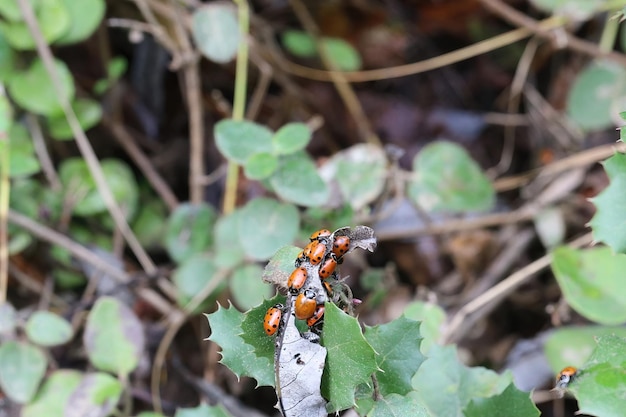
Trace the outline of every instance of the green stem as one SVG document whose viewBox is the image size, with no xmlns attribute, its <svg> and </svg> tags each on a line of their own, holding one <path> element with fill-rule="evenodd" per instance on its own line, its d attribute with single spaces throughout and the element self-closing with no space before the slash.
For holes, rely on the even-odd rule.
<svg viewBox="0 0 626 417">
<path fill-rule="evenodd" d="M 612 51 L 615 44 L 615 42 L 619 28 L 619 19 L 616 19 L 612 12 L 609 12 L 607 15 L 606 21 L 600 41 L 599 45 L 599 49 L 604 53 L 608 53 Z"/>
<path fill-rule="evenodd" d="M 0 305 L 4 304 L 7 298 L 8 282 L 8 216 L 10 189 L 9 173 L 10 165 L 10 144 L 8 130 L 12 121 L 11 110 L 8 100 L 4 94 L 4 86 L 0 83 L 0 146 L 0 165 Z"/>
<path fill-rule="evenodd" d="M 249 52 L 247 39 L 249 30 L 249 6 L 247 0 L 234 0 L 238 7 L 239 26 L 239 30 L 241 38 L 237 54 L 235 89 L 234 95 L 232 120 L 243 120 L 245 111 L 248 64 L 248 52 Z M 239 168 L 238 164 L 229 160 L 226 182 L 226 187 L 223 208 L 224 214 L 228 214 L 234 210 L 236 202 Z"/>
</svg>

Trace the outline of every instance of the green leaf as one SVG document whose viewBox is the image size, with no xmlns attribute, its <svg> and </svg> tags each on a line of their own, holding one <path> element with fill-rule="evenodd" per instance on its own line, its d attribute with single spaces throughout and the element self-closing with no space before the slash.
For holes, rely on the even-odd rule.
<svg viewBox="0 0 626 417">
<path fill-rule="evenodd" d="M 274 386 L 273 355 L 271 359 L 257 357 L 253 351 L 253 347 L 245 343 L 241 335 L 242 331 L 242 323 L 244 315 L 232 307 L 227 309 L 220 306 L 217 311 L 206 316 L 211 327 L 211 334 L 208 339 L 219 345 L 222 349 L 220 362 L 225 365 L 234 373 L 239 377 L 248 376 L 255 378 L 259 386 Z M 262 317 L 257 324 L 262 333 Z"/>
<path fill-rule="evenodd" d="M 609 61 L 594 61 L 591 65 L 579 73 L 570 91 L 567 104 L 567 111 L 572 119 L 578 123 L 584 130 L 598 130 L 613 126 L 612 115 L 614 111 L 613 109 L 626 93 L 626 70 L 621 66 Z M 592 107 L 588 103 L 593 103 Z"/>
<path fill-rule="evenodd" d="M 44 375 L 47 365 L 47 359 L 39 348 L 26 343 L 12 341 L 8 341 L 0 344 L 0 386 L 5 394 L 14 401 L 18 403 L 27 403 L 33 398 Z"/>
<path fill-rule="evenodd" d="M 493 187 L 478 165 L 467 153 L 462 147 L 451 142 L 439 141 L 425 146 L 416 156 L 413 162 L 414 174 L 414 179 L 408 186 L 408 194 L 420 207 L 429 212 L 436 211 L 463 212 L 484 211 L 489 209 L 494 205 L 495 195 Z"/>
<path fill-rule="evenodd" d="M 272 154 L 263 152 L 265 153 L 258 153 L 251 156 L 246 160 L 244 167 L 244 172 L 247 178 L 255 180 L 261 180 L 270 177 L 276 170 L 278 166 L 278 158 Z"/>
<path fill-rule="evenodd" d="M 118 56 L 111 59 L 107 64 L 107 77 L 99 80 L 94 84 L 93 90 L 96 95 L 101 95 L 113 86 L 126 71 L 128 64 L 126 59 Z"/>
<path fill-rule="evenodd" d="M 14 335 L 17 323 L 17 316 L 16 311 L 12 304 L 5 302 L 0 305 L 0 337 L 5 337 L 9 338 Z"/>
<path fill-rule="evenodd" d="M 47 0 L 38 2 L 39 6 L 34 9 L 39 26 L 44 39 L 47 43 L 51 43 L 60 38 L 68 28 L 70 24 L 70 17 L 64 4 L 64 0 Z M 20 20 L 12 22 L 0 22 L 0 33 L 1 31 L 13 48 L 20 50 L 31 50 L 36 48 L 35 42 L 25 22 L 21 20 L 21 11 L 20 14 Z"/>
<path fill-rule="evenodd" d="M 430 416 L 424 406 L 420 404 L 413 392 L 411 394 L 404 396 L 397 394 L 390 394 L 377 401 L 373 402 L 373 407 L 367 414 L 368 417 L 397 417 L 401 416 L 422 417 L 430 417 Z"/>
<path fill-rule="evenodd" d="M 106 8 L 105 0 L 83 0 L 79 1 L 69 0 L 63 0 L 63 3 L 69 15 L 69 26 L 62 35 L 55 43 L 64 45 L 79 42 L 88 38 L 97 28 L 100 24 L 105 14 Z"/>
<path fill-rule="evenodd" d="M 219 121 L 215 126 L 214 133 L 216 145 L 219 151 L 228 159 L 242 165 L 246 162 L 248 158 L 257 153 L 268 152 L 272 152 L 272 140 L 273 132 L 264 126 L 248 121 L 227 120 Z"/>
<path fill-rule="evenodd" d="M 235 270 L 229 282 L 231 293 L 236 305 L 242 310 L 247 310 L 257 305 L 267 298 L 271 296 L 273 291 L 269 285 L 263 282 L 261 278 L 263 271 L 261 267 L 255 264 L 251 264 L 239 268 Z"/>
<path fill-rule="evenodd" d="M 102 110 L 99 103 L 89 98 L 77 98 L 72 104 L 72 106 L 82 129 L 86 131 L 95 126 L 102 120 Z M 47 125 L 51 136 L 58 140 L 69 140 L 74 139 L 74 135 L 66 119 L 64 114 L 50 116 L 47 120 Z"/>
<path fill-rule="evenodd" d="M 286 49 L 292 54 L 299 57 L 308 58 L 316 56 L 317 54 L 315 43 L 312 37 L 305 32 L 296 30 L 288 30 L 282 33 L 282 42 Z"/>
<path fill-rule="evenodd" d="M 240 34 L 235 9 L 229 5 L 221 4 L 212 4 L 197 8 L 192 17 L 192 33 L 194 40 L 202 54 L 209 59 L 215 62 L 222 63 L 227 63 L 236 57 L 240 39 Z"/>
<path fill-rule="evenodd" d="M 215 241 L 220 243 L 215 248 L 216 253 L 215 260 L 218 267 L 223 268 L 232 268 L 238 265 L 244 260 L 245 254 L 237 232 L 239 217 L 239 210 L 236 210 L 228 215 L 224 215 L 220 217 L 215 224 L 214 229 Z"/>
<path fill-rule="evenodd" d="M 420 323 L 403 316 L 389 323 L 372 327 L 367 327 L 364 334 L 365 338 L 377 353 L 376 360 L 379 370 L 375 373 L 378 381 L 380 394 L 384 396 L 394 393 L 404 395 L 412 390 L 411 379 L 425 359 L 424 355 L 420 352 L 419 347 L 422 337 L 420 333 Z"/>
<path fill-rule="evenodd" d="M 36 59 L 30 67 L 24 71 L 16 72 L 10 79 L 8 85 L 8 89 L 11 96 L 20 106 L 27 110 L 40 115 L 48 116 L 52 116 L 63 113 L 61 105 L 55 89 L 50 79 L 43 63 L 40 59 Z M 67 100 L 72 101 L 75 94 L 74 80 L 66 64 L 58 60 L 54 60 L 60 88 Z"/>
<path fill-rule="evenodd" d="M 436 304 L 418 301 L 409 304 L 405 307 L 404 314 L 407 318 L 421 322 L 420 329 L 420 333 L 423 338 L 420 345 L 420 352 L 427 354 L 432 347 L 436 345 L 442 333 L 442 328 L 446 319 L 446 314 L 444 310 Z"/>
<path fill-rule="evenodd" d="M 565 298 L 570 306 L 580 314 L 591 320 L 604 325 L 616 325 L 626 322 L 626 299 L 623 295 L 626 290 L 626 283 L 623 278 L 623 272 L 626 268 L 626 254 L 613 254 L 609 247 L 597 247 L 584 250 L 577 250 L 566 247 L 560 247 L 553 252 L 552 269 Z"/>
<path fill-rule="evenodd" d="M 412 381 L 413 386 L 416 391 L 421 403 L 425 405 L 432 417 L 463 417 L 463 410 L 472 399 L 485 398 L 500 394 L 513 381 L 510 372 L 500 375 L 490 370 L 480 367 L 468 368 L 459 362 L 455 346 L 446 346 L 441 348 L 431 349 L 430 355 L 419 368 Z"/>
<path fill-rule="evenodd" d="M 284 200 L 303 206 L 318 206 L 327 202 L 330 194 L 328 187 L 321 178 L 314 163 L 307 154 L 299 152 L 285 157 L 280 160 L 279 167 L 275 173 L 270 178 L 270 183 L 276 193 Z"/>
<path fill-rule="evenodd" d="M 159 247 L 164 240 L 167 222 L 167 210 L 163 202 L 157 199 L 152 199 L 146 203 L 139 205 L 139 210 L 132 224 L 132 228 L 142 246 L 150 248 Z"/>
<path fill-rule="evenodd" d="M 326 53 L 334 68 L 343 71 L 356 71 L 360 69 L 362 64 L 361 58 L 356 49 L 345 40 L 338 38 L 333 38 L 325 37 L 321 39 L 322 48 L 324 48 Z"/>
<path fill-rule="evenodd" d="M 197 204 L 185 203 L 179 205 L 171 215 L 167 223 L 167 228 L 165 234 L 165 245 L 170 256 L 176 261 L 180 263 L 194 255 L 204 252 L 213 244 L 213 236 L 212 231 L 217 215 L 214 208 L 206 204 Z"/>
<path fill-rule="evenodd" d="M 583 414 L 606 417 L 618 417 L 623 416 L 626 405 L 626 398 L 622 395 L 626 390 L 626 373 L 624 369 L 624 363 L 626 363 L 626 339 L 613 335 L 608 335 L 597 338 L 597 346 L 592 355 L 579 374 L 569 386 L 569 390 L 577 399 L 580 408 L 579 412 Z"/>
<path fill-rule="evenodd" d="M 41 389 L 33 401 L 26 405 L 22 410 L 21 417 L 65 417 L 65 407 L 71 395 L 79 385 L 82 379 L 82 373 L 71 370 L 57 370 L 47 377 Z"/>
<path fill-rule="evenodd" d="M 15 52 L 8 43 L 4 36 L 0 31 L 0 82 L 6 83 L 13 74 L 17 72 L 16 65 L 16 54 Z"/>
<path fill-rule="evenodd" d="M 604 168 L 610 180 L 609 185 L 601 193 L 591 200 L 596 207 L 596 212 L 590 223 L 594 239 L 608 244 L 615 252 L 626 253 L 626 222 L 623 221 L 623 213 L 626 208 L 626 195 L 623 191 L 626 187 L 626 154 L 617 152 L 603 163 Z"/>
<path fill-rule="evenodd" d="M 568 20 L 575 20 L 580 22 L 588 20 L 596 11 L 600 11 L 604 2 L 600 1 L 578 0 L 531 0 L 531 3 L 538 8 L 552 14 L 565 16 L 569 18 Z"/>
<path fill-rule="evenodd" d="M 0 0 L 0 14 L 8 20 L 14 22 L 23 20 L 21 12 L 17 0 Z M 34 0 L 30 2 L 33 9 L 37 9 L 42 1 L 43 0 Z"/>
<path fill-rule="evenodd" d="M 465 410 L 464 417 L 504 416 L 511 417 L 531 417 L 540 415 L 539 411 L 530 398 L 529 393 L 521 391 L 516 388 L 514 384 L 509 384 L 509 386 L 500 394 L 484 399 L 473 399 L 469 404 Z"/>
<path fill-rule="evenodd" d="M 324 397 L 330 400 L 326 410 L 332 412 L 350 408 L 355 405 L 355 390 L 357 385 L 368 382 L 373 372 L 377 370 L 376 353 L 364 338 L 358 321 L 353 317 L 349 316 L 331 303 L 326 303 L 324 319 L 325 324 L 322 341 L 328 352 L 325 370 L 322 381 L 322 393 Z"/>
<path fill-rule="evenodd" d="M 264 282 L 274 284 L 285 289 L 289 276 L 294 268 L 294 261 L 297 256 L 302 250 L 302 248 L 289 245 L 281 248 L 273 255 L 265 267 L 262 278 Z"/>
<path fill-rule="evenodd" d="M 379 197 L 384 188 L 387 177 L 387 158 L 382 148 L 374 145 L 363 144 L 353 146 L 348 149 L 338 153 L 325 164 L 321 170 L 324 177 L 327 181 L 334 180 L 338 183 L 344 200 L 355 210 L 360 210 Z"/>
<path fill-rule="evenodd" d="M 94 372 L 85 374 L 79 385 L 73 392 L 68 400 L 66 407 L 67 410 L 71 410 L 71 413 L 67 413 L 66 417 L 78 416 L 109 415 L 119 401 L 123 388 L 122 383 L 118 380 L 110 375 L 105 373 Z"/>
<path fill-rule="evenodd" d="M 16 123 L 11 126 L 9 133 L 10 155 L 10 164 L 9 171 L 12 178 L 29 176 L 39 172 L 41 168 L 37 157 L 35 153 L 33 142 L 26 128 L 20 124 Z"/>
<path fill-rule="evenodd" d="M 241 209 L 239 214 L 238 231 L 239 238 L 245 252 L 250 257 L 257 260 L 268 259 L 281 247 L 293 241 L 299 228 L 299 212 L 293 205 L 280 203 L 275 200 L 267 198 L 256 198 Z"/>
<path fill-rule="evenodd" d="M 69 341 L 73 335 L 73 330 L 70 323 L 63 318 L 53 313 L 45 311 L 36 311 L 29 319 L 26 324 L 25 329 L 27 335 L 31 341 L 42 346 L 55 346 L 63 344 Z"/>
<path fill-rule="evenodd" d="M 287 155 L 302 150 L 307 146 L 311 139 L 312 133 L 307 124 L 294 122 L 286 124 L 277 131 L 272 138 L 273 152 L 276 155 Z"/>
<path fill-rule="evenodd" d="M 65 188 L 65 193 L 70 194 L 69 201 L 78 200 L 74 208 L 74 213 L 81 216 L 90 216 L 107 211 L 107 207 L 97 188 L 85 161 L 79 158 L 67 158 L 61 165 L 59 172 L 60 179 Z M 133 173 L 126 163 L 116 159 L 107 159 L 101 161 L 102 172 L 116 201 L 127 219 L 132 218 L 137 208 L 139 194 L 139 190 Z"/>
<path fill-rule="evenodd" d="M 218 268 L 212 255 L 204 254 L 196 254 L 182 262 L 177 270 L 173 274 L 172 279 L 178 291 L 178 304 L 182 307 L 186 306 L 199 292 L 203 291 L 206 286 L 212 285 L 214 289 L 209 294 L 202 304 L 197 307 L 196 311 L 201 311 L 205 309 L 214 302 L 218 295 L 223 291 L 227 283 L 225 279 L 220 282 L 214 281 L 217 277 Z"/>
<path fill-rule="evenodd" d="M 264 364 L 269 364 L 272 375 L 274 371 L 275 337 L 270 337 L 264 332 L 263 324 L 265 315 L 268 309 L 278 303 L 285 305 L 285 296 L 278 294 L 271 299 L 263 301 L 264 302 L 247 312 L 241 324 L 241 335 L 243 342 L 247 343 L 248 347 L 252 347 L 254 355 Z M 275 386 L 274 375 L 268 385 Z M 259 381 L 259 385 L 262 385 Z"/>
<path fill-rule="evenodd" d="M 552 370 L 557 373 L 567 366 L 573 366 L 580 369 L 588 359 L 596 346 L 596 338 L 600 336 L 615 334 L 621 337 L 626 337 L 626 328 L 621 326 L 595 326 L 578 326 L 562 327 L 553 331 L 547 339 L 544 345 L 544 351 Z"/>
<path fill-rule="evenodd" d="M 145 342 L 142 325 L 132 310 L 113 297 L 100 297 L 96 302 L 87 319 L 83 340 L 89 358 L 92 364 L 99 369 L 125 377 L 136 368 L 143 352 Z"/>
<path fill-rule="evenodd" d="M 178 408 L 174 416 L 175 417 L 232 417 L 230 413 L 221 405 L 213 406 L 201 405 L 194 408 Z"/>
</svg>

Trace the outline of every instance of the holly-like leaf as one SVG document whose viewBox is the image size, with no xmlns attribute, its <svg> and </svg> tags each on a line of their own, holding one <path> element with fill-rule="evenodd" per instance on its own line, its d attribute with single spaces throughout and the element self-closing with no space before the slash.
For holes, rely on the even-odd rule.
<svg viewBox="0 0 626 417">
<path fill-rule="evenodd" d="M 425 146 L 416 156 L 413 162 L 414 178 L 408 187 L 408 195 L 426 211 L 440 211 L 457 212 L 484 211 L 490 209 L 495 201 L 495 192 L 491 183 L 479 166 L 462 147 L 452 142 L 438 141 Z"/>
<path fill-rule="evenodd" d="M 141 322 L 131 309 L 113 297 L 101 297 L 96 302 L 88 316 L 83 337 L 83 341 L 90 360 L 97 368 L 117 374 L 126 376 L 137 367 L 145 345 L 145 339 Z"/>
<path fill-rule="evenodd" d="M 226 308 L 219 306 L 218 310 L 213 313 L 206 316 L 211 327 L 211 334 L 208 339 L 218 344 L 222 349 L 221 353 L 222 357 L 220 361 L 239 377 L 244 376 L 249 376 L 255 378 L 259 386 L 274 386 L 274 380 L 273 355 L 271 360 L 268 358 L 258 357 L 255 353 L 253 346 L 245 343 L 242 337 L 242 322 L 244 318 L 244 314 L 232 307 Z M 257 323 L 262 333 L 262 324 L 263 320 L 262 317 Z"/>
<path fill-rule="evenodd" d="M 365 338 L 377 353 L 376 359 L 379 370 L 376 374 L 380 394 L 384 396 L 393 393 L 404 395 L 412 390 L 411 380 L 419 367 L 425 359 L 419 348 L 422 337 L 420 333 L 420 323 L 403 316 L 389 323 L 372 327 L 366 327 Z"/>
<path fill-rule="evenodd" d="M 22 410 L 21 417 L 65 417 L 65 407 L 70 397 L 82 380 L 83 374 L 79 372 L 70 370 L 58 370 L 49 375 L 34 400 L 25 406 Z"/>
<path fill-rule="evenodd" d="M 626 339 L 614 335 L 600 336 L 597 341 L 597 346 L 590 358 L 570 384 L 569 389 L 577 399 L 581 414 L 606 417 L 616 417 L 623 416 L 626 405 L 626 398 L 622 395 L 626 390 L 626 372 L 623 367 L 626 362 Z"/>
<path fill-rule="evenodd" d="M 70 340 L 73 334 L 73 330 L 69 322 L 63 318 L 53 313 L 45 311 L 36 311 L 28 320 L 25 327 L 26 333 L 30 340 L 42 346 L 54 346 L 63 344 Z"/>
<path fill-rule="evenodd" d="M 626 222 L 623 221 L 623 214 L 626 209 L 626 193 L 622 192 L 626 189 L 626 154 L 618 152 L 602 163 L 610 181 L 609 186 L 604 189 L 600 194 L 591 200 L 596 207 L 596 212 L 590 223 L 594 239 L 608 244 L 615 252 L 626 253 Z"/>
<path fill-rule="evenodd" d="M 536 417 L 541 414 L 530 398 L 529 393 L 521 391 L 515 387 L 515 385 L 511 383 L 503 392 L 493 397 L 473 399 L 466 408 L 464 417 L 504 416 L 511 417 Z"/>
<path fill-rule="evenodd" d="M 485 398 L 500 394 L 512 381 L 512 375 L 508 372 L 502 375 L 481 367 L 468 368 L 459 361 L 455 346 L 446 346 L 444 347 L 431 349 L 430 355 L 420 367 L 413 378 L 412 383 L 421 403 L 425 405 L 432 417 L 463 417 L 463 410 L 472 399 Z"/>
<path fill-rule="evenodd" d="M 266 300 L 261 304 L 246 313 L 241 325 L 241 337 L 243 341 L 253 348 L 255 355 L 259 358 L 266 359 L 271 365 L 273 370 L 276 337 L 268 337 L 264 330 L 263 325 L 265 315 L 268 309 L 276 304 L 285 304 L 285 296 L 277 295 L 271 299 Z M 274 386 L 273 379 L 271 385 Z"/>
<path fill-rule="evenodd" d="M 268 259 L 281 247 L 292 242 L 296 235 L 299 227 L 299 212 L 292 204 L 282 204 L 271 198 L 255 198 L 239 211 L 238 235 L 244 250 L 249 257 L 259 260 Z"/>
<path fill-rule="evenodd" d="M 373 402 L 373 406 L 366 415 L 369 417 L 397 417 L 401 416 L 422 417 L 430 417 L 427 411 L 417 398 L 417 397 L 413 391 L 405 396 L 397 394 L 391 394 Z"/>
<path fill-rule="evenodd" d="M 332 412 L 350 408 L 355 404 L 355 390 L 358 385 L 368 381 L 373 372 L 377 370 L 376 353 L 364 338 L 358 321 L 353 317 L 347 315 L 332 303 L 327 303 L 324 318 L 325 324 L 322 341 L 328 352 L 326 366 L 322 382 L 322 395 L 329 400 L 328 411 Z"/>
<path fill-rule="evenodd" d="M 570 306 L 580 314 L 598 323 L 608 325 L 616 325 L 626 322 L 626 298 L 624 294 L 626 290 L 626 285 L 623 278 L 623 272 L 626 268 L 626 254 L 613 254 L 611 249 L 607 247 L 598 247 L 582 250 L 577 250 L 566 247 L 560 247 L 553 252 L 552 269 L 565 298 Z"/>
</svg>

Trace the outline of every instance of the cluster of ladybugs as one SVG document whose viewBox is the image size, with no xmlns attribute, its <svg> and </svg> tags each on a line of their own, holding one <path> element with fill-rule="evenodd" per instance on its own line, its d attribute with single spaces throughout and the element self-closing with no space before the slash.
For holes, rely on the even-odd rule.
<svg viewBox="0 0 626 417">
<path fill-rule="evenodd" d="M 322 229 L 313 233 L 310 237 L 310 242 L 297 257 L 295 263 L 295 268 L 288 278 L 287 285 L 290 294 L 295 297 L 294 308 L 295 318 L 306 321 L 307 325 L 312 331 L 319 331 L 322 324 L 325 309 L 323 304 L 317 304 L 315 291 L 304 287 L 309 275 L 308 270 L 300 265 L 307 261 L 314 266 L 319 265 L 318 274 L 324 288 L 329 298 L 332 299 L 333 287 L 329 281 L 334 275 L 335 270 L 338 264 L 342 263 L 342 257 L 348 251 L 351 239 L 347 236 L 336 236 L 332 243 L 332 250 L 326 254 L 332 233 L 326 229 Z M 283 304 L 276 304 L 267 310 L 263 323 L 265 333 L 270 336 L 276 333 L 280 325 L 284 308 Z"/>
</svg>

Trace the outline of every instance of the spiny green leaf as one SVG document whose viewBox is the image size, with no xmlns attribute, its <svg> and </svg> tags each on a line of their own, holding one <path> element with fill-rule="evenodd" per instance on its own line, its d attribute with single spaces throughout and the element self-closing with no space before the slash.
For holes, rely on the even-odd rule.
<svg viewBox="0 0 626 417">
<path fill-rule="evenodd" d="M 401 417 L 405 416 L 418 417 L 430 417 L 427 411 L 416 397 L 415 393 L 410 393 L 404 396 L 395 393 L 384 397 L 379 400 L 374 402 L 373 407 L 367 414 L 368 417 Z"/>
<path fill-rule="evenodd" d="M 393 393 L 404 395 L 412 390 L 411 379 L 425 359 L 419 348 L 422 337 L 420 333 L 420 323 L 403 316 L 389 323 L 372 327 L 366 327 L 365 338 L 377 353 L 376 360 L 380 371 L 376 372 L 380 394 L 384 396 Z"/>
<path fill-rule="evenodd" d="M 266 357 L 260 357 L 256 355 L 253 346 L 245 343 L 242 337 L 242 322 L 244 318 L 244 314 L 232 307 L 226 308 L 219 306 L 218 310 L 206 316 L 211 327 L 211 334 L 208 339 L 218 344 L 222 349 L 221 353 L 222 357 L 220 362 L 227 366 L 237 377 L 248 376 L 255 378 L 259 386 L 267 385 L 272 386 L 274 385 L 273 355 L 271 360 Z M 257 323 L 262 332 L 262 317 Z"/>
<path fill-rule="evenodd" d="M 609 186 L 605 189 L 597 196 L 591 200 L 595 205 L 597 210 L 590 223 L 592 230 L 594 239 L 608 244 L 615 252 L 626 253 L 626 225 L 623 214 L 626 210 L 626 194 L 624 191 L 626 188 L 626 154 L 618 152 L 602 163 L 610 181 Z"/>
<path fill-rule="evenodd" d="M 626 254 L 613 254 L 609 247 L 598 247 L 582 250 L 576 250 L 565 246 L 553 251 L 552 268 L 558 283 L 569 305 L 579 313 L 591 320 L 606 325 L 616 325 L 626 322 L 626 299 L 623 295 L 626 290 L 626 283 L 623 278 L 623 272 L 626 268 Z"/>
<path fill-rule="evenodd" d="M 541 414 L 530 398 L 529 393 L 521 391 L 516 388 L 514 384 L 510 384 L 502 393 L 491 397 L 485 398 L 472 399 L 465 410 L 464 417 L 471 417 L 500 416 L 515 417 L 536 417 Z"/>
<path fill-rule="evenodd" d="M 322 341 L 328 352 L 326 365 L 322 383 L 322 395 L 330 401 L 327 408 L 330 413 L 352 407 L 355 403 L 355 390 L 358 385 L 368 381 L 373 372 L 377 370 L 376 353 L 364 338 L 358 321 L 353 317 L 347 315 L 332 303 L 327 303 L 324 318 L 325 324 Z"/>
</svg>

